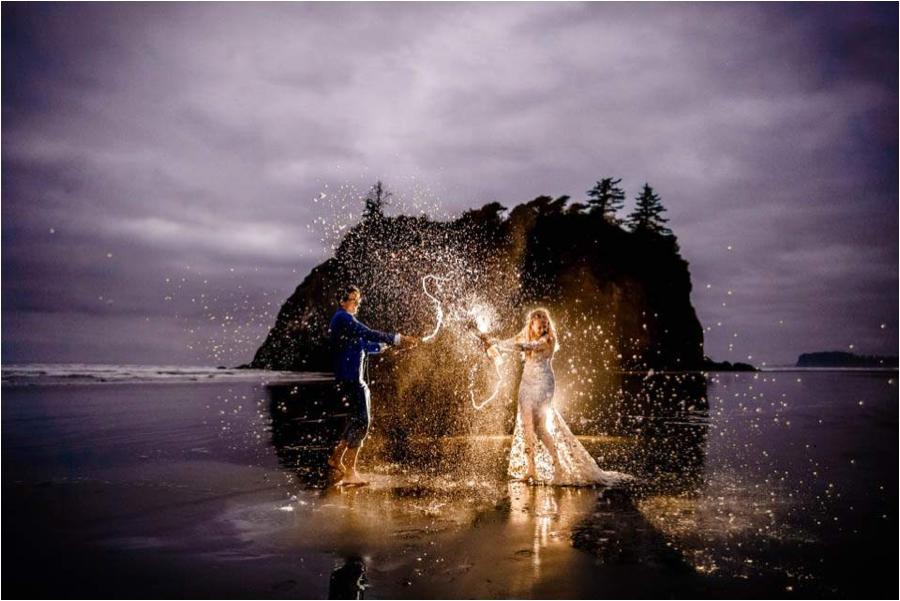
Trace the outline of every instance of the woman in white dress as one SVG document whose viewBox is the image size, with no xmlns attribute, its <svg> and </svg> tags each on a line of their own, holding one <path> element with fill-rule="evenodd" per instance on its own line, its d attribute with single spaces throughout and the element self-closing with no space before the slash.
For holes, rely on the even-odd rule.
<svg viewBox="0 0 900 601">
<path fill-rule="evenodd" d="M 524 357 L 524 368 L 518 392 L 518 408 L 508 471 L 512 479 L 572 486 L 599 484 L 610 486 L 632 480 L 631 476 L 617 472 L 602 470 L 583 446 L 572 433 L 552 403 L 555 387 L 555 380 L 552 364 L 553 355 L 559 348 L 557 331 L 547 309 L 534 309 L 528 316 L 524 329 L 514 337 L 501 341 L 482 337 L 487 348 L 494 344 L 502 352 L 521 352 Z"/>
</svg>

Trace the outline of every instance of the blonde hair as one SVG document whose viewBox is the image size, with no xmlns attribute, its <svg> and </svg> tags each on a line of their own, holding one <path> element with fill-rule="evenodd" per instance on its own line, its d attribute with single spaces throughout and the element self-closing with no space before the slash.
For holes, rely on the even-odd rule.
<svg viewBox="0 0 900 601">
<path fill-rule="evenodd" d="M 525 339 L 528 341 L 533 341 L 547 335 L 552 351 L 558 351 L 559 347 L 557 331 L 554 323 L 547 309 L 543 308 L 537 308 L 529 312 L 525 326 Z M 533 335 L 531 326 L 533 319 L 540 319 L 542 327 L 537 337 Z"/>
</svg>

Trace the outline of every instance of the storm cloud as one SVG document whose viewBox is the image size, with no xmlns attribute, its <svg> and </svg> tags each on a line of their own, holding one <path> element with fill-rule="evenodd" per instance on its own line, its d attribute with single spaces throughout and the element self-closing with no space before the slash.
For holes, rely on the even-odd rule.
<svg viewBox="0 0 900 601">
<path fill-rule="evenodd" d="M 773 364 L 793 362 L 799 353 L 824 349 L 896 354 L 898 339 L 897 5 L 893 4 L 536 4 L 121 3 L 47 4 L 5 3 L 3 10 L 2 141 L 2 361 L 229 364 L 248 361 L 283 301 L 309 270 L 329 254 L 317 219 L 324 216 L 320 193 L 350 185 L 362 190 L 380 177 L 401 199 L 426 186 L 448 216 L 495 200 L 510 206 L 542 194 L 568 194 L 578 201 L 600 176 L 621 176 L 630 200 L 646 180 L 659 192 L 694 279 L 693 300 L 706 331 L 706 352 L 714 358 Z"/>
</svg>

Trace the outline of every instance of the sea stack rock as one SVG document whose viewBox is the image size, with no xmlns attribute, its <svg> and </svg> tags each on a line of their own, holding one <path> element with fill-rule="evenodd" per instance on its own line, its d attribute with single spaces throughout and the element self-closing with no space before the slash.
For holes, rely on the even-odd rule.
<svg viewBox="0 0 900 601">
<path fill-rule="evenodd" d="M 604 422 L 614 424 L 624 388 L 621 373 L 704 369 L 703 331 L 690 301 L 691 283 L 687 262 L 680 256 L 674 236 L 631 232 L 577 206 L 566 208 L 566 198 L 539 197 L 508 212 L 496 202 L 466 213 L 452 221 L 438 222 L 425 217 L 369 215 L 347 233 L 332 258 L 314 268 L 282 306 L 275 324 L 250 367 L 275 370 L 330 371 L 328 327 L 341 287 L 352 282 L 362 289 L 363 301 L 358 318 L 372 328 L 421 336 L 436 332 L 438 305 L 423 291 L 423 278 L 431 273 L 441 280 L 428 279 L 428 293 L 439 300 L 444 323 L 430 341 L 410 350 L 393 350 L 373 357 L 367 376 L 372 387 L 377 426 L 393 441 L 406 441 L 411 436 L 441 436 L 451 432 L 495 433 L 511 427 L 520 362 L 510 355 L 498 372 L 485 356 L 475 325 L 501 339 L 521 331 L 529 309 L 547 307 L 558 328 L 560 348 L 554 360 L 557 384 L 555 402 L 574 411 L 605 415 Z M 498 393 L 488 410 L 472 409 L 496 389 Z M 408 452 L 406 442 L 394 445 L 396 453 Z M 680 403 L 679 395 L 669 395 L 666 403 Z"/>
<path fill-rule="evenodd" d="M 466 213 L 454 221 L 439 222 L 423 217 L 372 217 L 352 228 L 336 251 L 335 256 L 313 269 L 281 307 L 275 324 L 250 365 L 255 368 L 287 370 L 329 370 L 327 329 L 341 285 L 354 282 L 362 288 L 365 299 L 358 318 L 375 328 L 424 335 L 435 327 L 435 304 L 422 292 L 422 278 L 429 273 L 450 279 L 434 292 L 442 301 L 445 314 L 464 312 L 475 304 L 492 313 L 494 334 L 510 336 L 522 325 L 527 310 L 541 305 L 549 309 L 562 336 L 558 365 L 573 357 L 605 370 L 680 370 L 703 369 L 703 331 L 690 300 L 691 284 L 687 262 L 679 255 L 675 238 L 632 233 L 593 215 L 563 210 L 563 204 L 546 196 L 514 208 L 504 219 L 502 206 L 496 203 Z M 455 324 L 445 324 L 449 334 Z"/>
</svg>

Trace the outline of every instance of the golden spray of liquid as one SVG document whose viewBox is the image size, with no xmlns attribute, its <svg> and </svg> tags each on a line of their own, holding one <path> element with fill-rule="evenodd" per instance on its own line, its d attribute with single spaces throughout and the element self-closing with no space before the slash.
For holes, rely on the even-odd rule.
<svg viewBox="0 0 900 601">
<path fill-rule="evenodd" d="M 479 366 L 473 366 L 469 376 L 469 391 L 472 404 L 476 410 L 481 410 L 489 404 L 499 395 L 503 382 L 503 374 L 502 370 L 503 358 L 495 344 L 486 349 L 486 356 L 491 360 L 497 376 L 492 394 L 481 402 L 476 401 L 474 390 L 474 378 Z M 440 290 L 440 284 L 449 280 L 451 278 L 428 274 L 422 278 L 422 287 L 425 294 L 435 304 L 436 322 L 434 330 L 429 334 L 422 338 L 422 342 L 429 343 L 436 337 L 444 323 L 444 313 L 442 302 L 428 290 L 428 281 L 434 281 Z M 486 333 L 488 326 L 488 320 L 482 310 L 471 316 L 476 327 L 482 333 Z"/>
<path fill-rule="evenodd" d="M 422 342 L 426 343 L 431 342 L 438 333 L 443 323 L 444 315 L 441 301 L 429 292 L 427 284 L 428 281 L 433 281 L 438 283 L 438 287 L 443 282 L 449 281 L 449 278 L 437 276 L 432 274 L 428 274 L 422 278 L 422 287 L 426 296 L 434 302 L 436 310 L 436 324 L 432 333 L 422 338 Z"/>
</svg>

